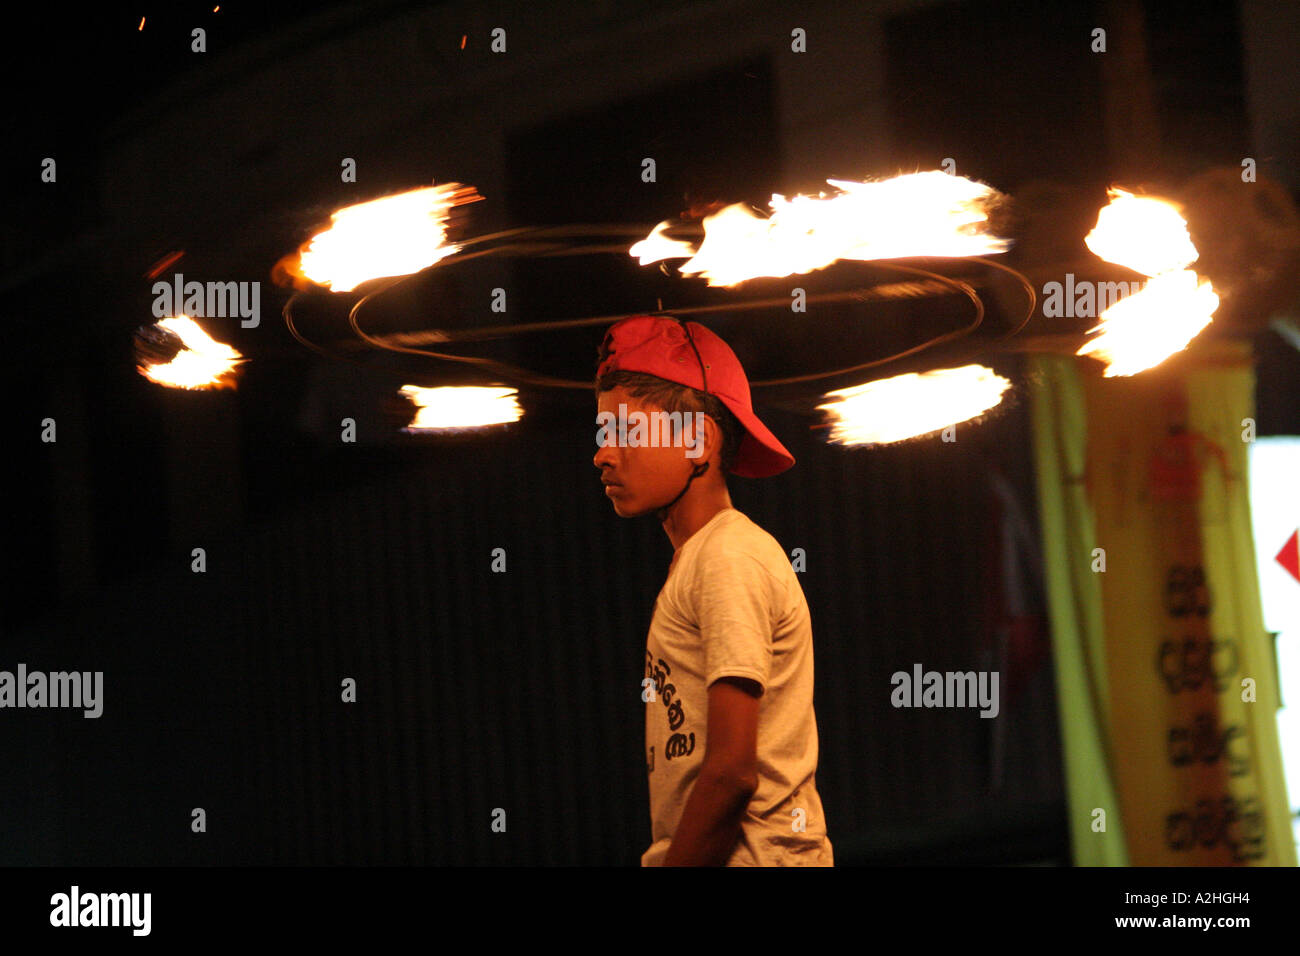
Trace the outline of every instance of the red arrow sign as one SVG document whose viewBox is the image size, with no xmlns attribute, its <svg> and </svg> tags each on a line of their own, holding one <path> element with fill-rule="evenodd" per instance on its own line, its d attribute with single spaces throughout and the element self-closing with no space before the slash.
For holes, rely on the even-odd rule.
<svg viewBox="0 0 1300 956">
<path fill-rule="evenodd" d="M 1300 528 L 1291 536 L 1274 559 L 1284 568 L 1300 583 Z"/>
</svg>

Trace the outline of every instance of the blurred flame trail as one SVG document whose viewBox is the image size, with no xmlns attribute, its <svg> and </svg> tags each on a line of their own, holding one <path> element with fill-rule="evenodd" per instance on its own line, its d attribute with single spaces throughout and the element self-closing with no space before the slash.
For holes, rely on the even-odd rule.
<svg viewBox="0 0 1300 956">
<path fill-rule="evenodd" d="M 649 236 L 633 245 L 629 254 L 638 258 L 640 266 L 671 258 L 688 258 L 694 255 L 695 250 L 692 243 L 666 237 L 662 233 L 670 225 L 667 220 L 656 225 Z"/>
<path fill-rule="evenodd" d="M 1101 314 L 1101 325 L 1089 331 L 1102 333 L 1077 350 L 1079 355 L 1091 355 L 1106 363 L 1105 377 L 1128 376 L 1155 367 L 1183 348 L 1208 325 L 1220 302 L 1208 280 L 1198 280 L 1197 274 L 1189 269 L 1154 275 L 1140 291 L 1121 300 Z"/>
<path fill-rule="evenodd" d="M 1191 240 L 1187 225 L 1177 206 L 1170 202 L 1153 197 L 1138 197 L 1121 189 L 1109 189 L 1110 203 L 1099 211 L 1097 224 L 1084 239 L 1085 243 L 1092 252 L 1105 260 L 1126 266 L 1149 276 L 1186 267 L 1198 258 L 1198 253 Z"/>
<path fill-rule="evenodd" d="M 195 322 L 185 314 L 162 319 L 154 325 L 179 339 L 182 345 L 170 362 L 138 365 L 138 369 L 146 378 L 160 385 L 189 389 L 196 389 L 229 386 L 234 369 L 244 361 L 241 354 L 227 344 L 215 341 Z"/>
<path fill-rule="evenodd" d="M 925 434 L 977 417 L 1000 403 L 1011 382 L 983 366 L 973 364 L 956 368 L 905 374 L 827 393 L 825 397 L 836 401 L 818 407 L 832 416 L 830 441 L 846 445 L 890 443 Z"/>
<path fill-rule="evenodd" d="M 429 388 L 407 385 L 398 390 L 418 407 L 416 417 L 406 431 L 470 428 L 512 422 L 521 419 L 522 411 L 517 401 L 517 390 L 505 387 L 446 386 Z"/>
<path fill-rule="evenodd" d="M 1088 331 L 1100 333 L 1077 351 L 1078 355 L 1090 355 L 1106 363 L 1105 377 L 1128 376 L 1154 367 L 1182 349 L 1208 325 L 1220 301 L 1210 282 L 1185 267 L 1199 258 L 1178 205 L 1155 197 L 1137 197 L 1123 189 L 1109 189 L 1110 203 L 1099 212 L 1097 225 L 1084 240 L 1089 249 L 1101 258 L 1128 267 L 1151 277 L 1142 289 L 1103 311 L 1098 325 Z"/>
<path fill-rule="evenodd" d="M 791 200 L 774 193 L 769 218 L 761 218 L 743 204 L 733 204 L 704 219 L 705 236 L 698 250 L 661 235 L 670 222 L 661 223 L 629 252 L 643 265 L 668 258 L 692 257 L 678 269 L 684 275 L 703 275 L 711 286 L 730 286 L 757 277 L 780 277 L 811 272 L 843 259 L 864 260 L 927 256 L 958 257 L 1003 253 L 1011 242 L 987 233 L 989 209 L 1004 197 L 991 187 L 940 171 L 926 171 L 873 182 L 827 180 L 839 193 L 830 197 L 797 195 Z"/>
<path fill-rule="evenodd" d="M 337 292 L 345 292 L 370 279 L 413 274 L 459 251 L 461 247 L 446 242 L 446 227 L 450 210 L 456 206 L 482 199 L 474 187 L 448 183 L 438 186 L 425 187 L 342 208 L 331 215 L 332 225 L 312 238 L 290 271 Z"/>
</svg>

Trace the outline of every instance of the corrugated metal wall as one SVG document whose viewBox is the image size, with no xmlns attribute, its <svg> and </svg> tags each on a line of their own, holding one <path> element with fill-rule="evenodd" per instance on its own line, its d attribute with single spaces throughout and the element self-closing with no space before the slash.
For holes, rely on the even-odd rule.
<svg viewBox="0 0 1300 956">
<path fill-rule="evenodd" d="M 96 602 L 64 611 L 6 645 L 12 663 L 105 671 L 104 717 L 14 711 L 0 751 L 9 768 L 27 768 L 4 789 L 3 862 L 55 864 L 243 863 L 635 864 L 649 837 L 639 681 L 646 628 L 672 549 L 653 519 L 618 519 L 596 483 L 594 435 L 583 413 L 568 423 L 521 423 L 493 437 L 429 446 L 404 472 L 302 501 L 293 511 L 207 546 L 207 572 L 193 574 L 188 552 L 175 555 L 173 569 L 125 583 Z M 761 413 L 799 459 L 796 468 L 772 480 L 732 480 L 734 503 L 808 561 L 802 580 L 814 624 L 821 759 L 818 778 L 839 863 L 889 858 L 960 826 L 986 833 L 1062 800 L 1050 661 L 997 720 L 981 720 L 974 711 L 893 709 L 889 674 L 918 662 L 932 669 L 978 669 L 986 568 L 983 460 L 996 460 L 1025 492 L 1030 486 L 1021 409 L 1012 408 L 996 421 L 959 429 L 958 440 L 854 452 L 820 444 L 803 422 L 769 410 Z M 1002 787 L 992 784 L 992 734 L 1006 733 Z M 206 833 L 191 832 L 194 807 L 206 812 Z M 491 571 L 494 548 L 505 549 L 506 573 Z M 356 703 L 341 701 L 345 678 L 356 680 Z M 505 833 L 491 829 L 495 809 L 505 810 Z"/>
<path fill-rule="evenodd" d="M 639 679 L 646 627 L 672 548 L 652 519 L 621 520 L 609 510 L 578 434 L 518 430 L 513 439 L 488 441 L 405 476 L 317 503 L 248 538 L 241 617 L 242 673 L 259 676 L 243 699 L 248 806 L 259 806 L 268 857 L 280 862 L 545 863 L 634 863 L 648 836 Z M 783 542 L 806 551 L 809 570 L 801 577 L 814 619 L 822 757 L 819 775 L 833 838 L 863 836 L 1005 805 L 1059 800 L 1059 765 L 1049 667 L 1040 674 L 1030 695 L 994 722 L 967 711 L 896 710 L 889 705 L 889 674 L 917 662 L 934 669 L 979 669 L 984 522 L 980 448 L 1003 448 L 1008 469 L 1025 479 L 1015 409 L 974 442 L 925 443 L 858 453 L 816 444 L 790 422 L 782 431 L 801 463 L 787 477 L 757 482 L 733 479 L 733 501 Z M 992 736 L 999 725 L 1008 736 L 1006 776 L 999 793 L 991 775 Z M 341 703 L 341 681 L 357 680 L 357 703 Z M 506 573 L 491 571 L 494 548 L 505 549 Z M 490 829 L 496 807 L 506 811 L 506 832 Z"/>
</svg>

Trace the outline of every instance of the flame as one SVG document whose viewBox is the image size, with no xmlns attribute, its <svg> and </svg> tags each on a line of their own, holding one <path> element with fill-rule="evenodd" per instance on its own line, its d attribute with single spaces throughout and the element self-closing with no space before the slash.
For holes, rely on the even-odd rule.
<svg viewBox="0 0 1300 956">
<path fill-rule="evenodd" d="M 428 430 L 471 428 L 517 421 L 522 417 L 522 411 L 517 401 L 517 390 L 505 387 L 446 386 L 430 388 L 407 385 L 399 390 L 418 407 L 416 418 L 405 431 L 412 432 Z"/>
<path fill-rule="evenodd" d="M 1090 355 L 1106 363 L 1104 377 L 1129 376 L 1156 366 L 1183 348 L 1209 324 L 1220 300 L 1211 283 L 1186 267 L 1199 258 L 1178 205 L 1156 197 L 1138 197 L 1119 188 L 1109 189 L 1110 203 L 1099 212 L 1097 224 L 1084 240 L 1089 249 L 1100 258 L 1129 267 L 1150 277 L 1141 290 L 1112 305 L 1101 314 L 1100 321 L 1089 333 L 1100 333 L 1083 345 L 1075 354 Z"/>
<path fill-rule="evenodd" d="M 638 258 L 641 265 L 672 258 L 690 258 L 695 252 L 694 246 L 689 242 L 671 239 L 661 234 L 670 224 L 667 220 L 656 225 L 650 235 L 634 244 L 629 251 L 630 255 Z"/>
<path fill-rule="evenodd" d="M 704 219 L 705 236 L 697 252 L 678 270 L 683 274 L 704 276 L 712 286 L 730 286 L 757 277 L 779 277 L 816 271 L 842 259 L 868 260 L 918 256 L 957 257 L 1002 253 L 1010 242 L 987 233 L 988 208 L 1003 197 L 991 187 L 940 171 L 927 171 L 871 182 L 828 180 L 839 192 L 834 196 L 772 195 L 771 216 L 760 217 L 743 204 L 733 204 Z M 631 250 L 643 264 L 690 253 L 689 244 L 672 242 L 661 236 L 667 220 Z"/>
<path fill-rule="evenodd" d="M 1121 300 L 1102 313 L 1100 325 L 1089 331 L 1101 333 L 1084 345 L 1076 354 L 1089 355 L 1106 363 L 1105 377 L 1127 376 L 1152 368 L 1183 348 L 1208 325 L 1220 299 L 1207 279 L 1201 279 L 1190 269 L 1154 275 L 1140 291 Z"/>
<path fill-rule="evenodd" d="M 973 364 L 956 368 L 910 373 L 830 392 L 825 397 L 836 401 L 818 407 L 832 416 L 830 440 L 844 445 L 887 444 L 930 433 L 976 417 L 999 404 L 1011 382 L 986 367 Z"/>
<path fill-rule="evenodd" d="M 1100 211 L 1097 224 L 1084 240 L 1089 249 L 1102 259 L 1129 267 L 1148 276 L 1185 268 L 1198 258 L 1198 253 L 1190 237 L 1185 220 L 1176 204 L 1154 197 L 1138 197 L 1121 189 L 1110 189 L 1111 202 Z"/>
<path fill-rule="evenodd" d="M 138 366 L 139 371 L 148 379 L 160 385 L 190 389 L 221 387 L 230 384 L 230 377 L 236 367 L 244 361 L 241 354 L 227 344 L 215 341 L 195 322 L 184 314 L 162 319 L 155 324 L 181 338 L 184 346 L 169 363 Z"/>
<path fill-rule="evenodd" d="M 449 211 L 457 205 L 482 199 L 472 186 L 449 183 L 414 190 L 342 208 L 331 215 L 332 225 L 312 238 L 300 255 L 296 267 L 292 271 L 335 292 L 346 292 L 372 278 L 408 275 L 419 271 L 460 250 L 459 246 L 446 243 L 446 226 Z"/>
</svg>

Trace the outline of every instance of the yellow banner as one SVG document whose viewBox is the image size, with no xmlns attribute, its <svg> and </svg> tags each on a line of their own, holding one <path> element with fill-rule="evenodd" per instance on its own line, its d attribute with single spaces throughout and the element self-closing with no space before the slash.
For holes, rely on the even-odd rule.
<svg viewBox="0 0 1300 956">
<path fill-rule="evenodd" d="M 1068 774 L 1076 862 L 1116 862 L 1097 826 L 1099 801 L 1110 821 L 1106 830 L 1123 835 L 1129 865 L 1296 866 L 1277 729 L 1278 679 L 1270 636 L 1264 630 L 1249 517 L 1248 444 L 1253 438 L 1255 375 L 1248 342 L 1200 345 L 1137 377 L 1104 378 L 1095 362 L 1051 356 L 1037 359 L 1035 425 L 1045 534 L 1066 537 L 1053 543 L 1068 567 L 1048 568 L 1053 587 L 1053 642 L 1059 661 L 1076 661 L 1090 670 L 1083 675 L 1057 669 L 1064 718 L 1068 701 L 1099 700 L 1095 717 L 1065 735 L 1067 771 L 1104 757 L 1104 788 L 1078 771 Z M 1061 454 L 1078 442 L 1080 427 L 1086 436 L 1082 456 Z M 1079 580 L 1086 569 L 1098 587 Z"/>
<path fill-rule="evenodd" d="M 1247 480 L 1248 441 L 1253 440 L 1253 363 L 1247 343 L 1212 343 L 1192 349 L 1157 368 L 1132 377 L 1104 379 L 1097 364 L 1083 359 L 1044 359 L 1039 387 L 1052 391 L 1045 408 L 1071 390 L 1082 400 L 1087 443 L 1082 470 L 1060 476 L 1063 487 L 1082 484 L 1085 518 L 1055 523 L 1061 527 L 1089 529 L 1067 542 L 1068 561 L 1093 573 L 1100 588 L 1075 589 L 1100 601 L 1102 679 L 1093 681 L 1104 707 L 1095 731 L 1106 737 L 1094 750 L 1106 755 L 1130 865 L 1296 865 L 1277 735 L 1278 683 L 1270 636 L 1264 631 L 1251 534 Z M 1053 465 L 1040 449 L 1040 468 Z M 1040 446 L 1048 429 L 1037 427 Z M 1089 808 L 1072 805 L 1072 816 Z"/>
</svg>

